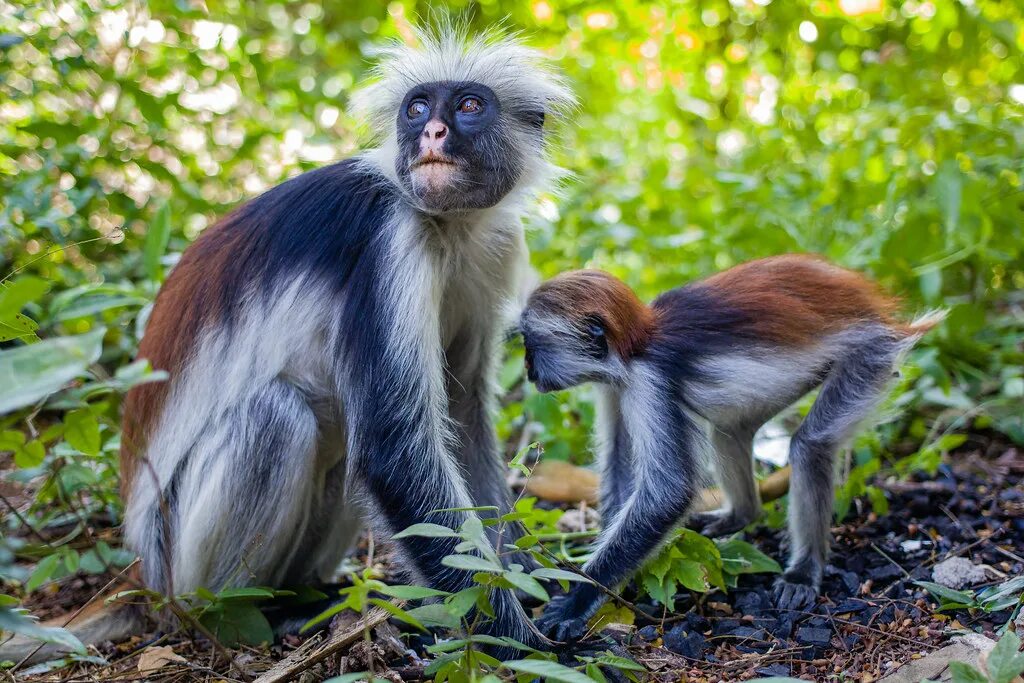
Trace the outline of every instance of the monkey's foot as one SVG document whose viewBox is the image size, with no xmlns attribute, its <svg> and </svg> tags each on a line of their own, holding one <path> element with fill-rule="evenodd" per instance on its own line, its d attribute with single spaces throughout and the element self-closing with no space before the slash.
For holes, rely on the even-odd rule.
<svg viewBox="0 0 1024 683">
<path fill-rule="evenodd" d="M 776 580 L 773 589 L 773 600 L 777 608 L 781 611 L 803 611 L 815 603 L 818 593 L 817 589 L 813 584 L 787 579 L 788 572 Z"/>
<path fill-rule="evenodd" d="M 541 633 L 555 641 L 572 644 L 581 640 L 587 633 L 587 621 L 600 605 L 600 601 L 590 595 L 590 591 L 584 590 L 593 586 L 580 586 L 568 594 L 553 598 L 535 624 Z"/>
<path fill-rule="evenodd" d="M 713 511 L 693 514 L 687 519 L 686 527 L 697 531 L 704 536 L 712 538 L 730 535 L 742 530 L 756 518 L 754 516 L 740 515 L 732 510 L 721 509 Z"/>
</svg>

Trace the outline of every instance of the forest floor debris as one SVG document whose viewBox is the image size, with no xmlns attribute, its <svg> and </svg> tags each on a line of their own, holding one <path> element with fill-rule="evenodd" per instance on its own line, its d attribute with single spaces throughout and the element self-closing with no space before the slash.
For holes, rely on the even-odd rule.
<svg viewBox="0 0 1024 683">
<path fill-rule="evenodd" d="M 658 604 L 638 604 L 648 614 L 661 615 L 657 621 L 638 617 L 635 625 L 610 630 L 634 659 L 648 668 L 650 681 L 730 681 L 772 676 L 792 676 L 808 680 L 853 680 L 869 683 L 903 670 L 912 677 L 951 652 L 956 633 L 976 633 L 992 639 L 1011 618 L 1012 610 L 960 609 L 938 612 L 935 598 L 915 581 L 932 581 L 935 570 L 953 558 L 963 558 L 971 567 L 990 566 L 985 576 L 970 571 L 976 589 L 1024 574 L 1024 453 L 1004 446 L 996 456 L 984 457 L 978 452 L 961 452 L 941 467 L 935 478 L 875 482 L 885 490 L 889 514 L 875 515 L 867 501 L 856 500 L 847 519 L 834 529 L 836 538 L 820 601 L 807 611 L 781 613 L 769 602 L 772 574 L 744 574 L 736 590 L 679 598 L 676 613 L 666 613 Z M 250 678 L 265 681 L 292 679 L 314 680 L 372 665 L 378 677 L 397 682 L 423 680 L 426 659 L 422 647 L 433 641 L 379 615 L 369 643 L 362 638 L 362 625 L 332 628 L 332 634 L 308 639 L 291 637 L 269 648 L 240 648 L 231 653 Z M 147 680 L 171 683 L 196 680 L 243 680 L 209 644 L 180 634 L 152 636 L 101 648 L 106 664 L 83 662 L 53 672 L 35 666 L 18 671 L 20 680 L 61 683 Z M 76 576 L 57 583 L 52 591 L 35 594 L 28 606 L 47 617 L 70 612 L 90 598 L 107 580 L 101 576 Z M 745 537 L 774 558 L 785 556 L 783 531 L 759 525 Z M 574 524 L 592 522 L 583 508 Z M 376 560 L 388 565 L 378 546 Z"/>
</svg>

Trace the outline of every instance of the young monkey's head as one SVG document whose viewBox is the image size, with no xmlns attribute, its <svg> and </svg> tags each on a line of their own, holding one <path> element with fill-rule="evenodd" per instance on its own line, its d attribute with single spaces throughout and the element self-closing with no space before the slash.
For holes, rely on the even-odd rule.
<svg viewBox="0 0 1024 683">
<path fill-rule="evenodd" d="M 610 274 L 594 270 L 580 270 L 562 274 L 540 285 L 530 297 L 520 319 L 520 326 L 526 350 L 525 360 L 528 378 L 542 391 L 560 390 L 589 381 L 615 383 L 623 380 L 629 361 L 644 350 L 652 332 L 653 314 L 650 308 L 641 302 L 627 285 Z"/>
</svg>

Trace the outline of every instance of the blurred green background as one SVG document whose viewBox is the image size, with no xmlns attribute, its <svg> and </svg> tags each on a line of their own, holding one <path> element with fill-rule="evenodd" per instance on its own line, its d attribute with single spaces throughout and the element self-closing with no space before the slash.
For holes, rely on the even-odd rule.
<svg viewBox="0 0 1024 683">
<path fill-rule="evenodd" d="M 944 450 L 1024 441 L 1024 293 L 1024 7 L 1016 0 L 763 0 L 458 2 L 444 5 L 412 2 L 115 2 L 103 0 L 28 3 L 0 1 L 0 278 L 9 274 L 0 293 L 0 446 L 5 502 L 0 576 L 36 588 L 45 580 L 115 556 L 117 539 L 82 537 L 89 523 L 118 521 L 116 462 L 119 398 L 127 386 L 147 378 L 131 361 L 150 302 L 176 255 L 229 208 L 294 174 L 352 154 L 366 141 L 345 108 L 381 40 L 409 36 L 409 24 L 436 11 L 464 16 L 477 28 L 502 22 L 550 55 L 566 74 L 582 103 L 573 118 L 556 128 L 556 161 L 571 173 L 562 193 L 545 195 L 529 223 L 533 262 L 544 277 L 580 265 L 608 268 L 647 295 L 751 258 L 789 251 L 813 251 L 869 273 L 906 299 L 908 312 L 948 306 L 950 319 L 917 350 L 893 400 L 903 415 L 861 438 L 846 470 L 841 498 L 872 492 L 869 475 L 881 470 L 935 469 Z M 542 397 L 523 385 L 515 344 L 502 380 L 509 393 L 500 427 L 510 451 L 538 439 L 552 456 L 586 460 L 591 408 L 585 392 Z M 78 522 L 80 529 L 55 546 L 35 546 L 25 521 L 40 529 Z"/>
</svg>

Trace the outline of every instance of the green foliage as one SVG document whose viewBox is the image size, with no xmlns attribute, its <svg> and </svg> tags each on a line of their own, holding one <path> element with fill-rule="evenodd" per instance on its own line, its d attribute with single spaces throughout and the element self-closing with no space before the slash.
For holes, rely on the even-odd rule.
<svg viewBox="0 0 1024 683">
<path fill-rule="evenodd" d="M 671 611 L 675 608 L 674 599 L 680 589 L 703 593 L 716 589 L 724 590 L 737 585 L 738 576 L 742 574 L 767 572 L 772 573 L 781 573 L 781 567 L 772 559 L 747 542 L 734 538 L 713 541 L 690 529 L 681 529 L 673 541 L 666 545 L 657 556 L 646 563 L 638 577 L 638 582 L 643 592 Z"/>
<path fill-rule="evenodd" d="M 1014 577 L 1002 583 L 987 587 L 976 592 L 968 590 L 955 590 L 933 582 L 915 580 L 915 584 L 929 591 L 939 602 L 939 610 L 976 609 L 986 612 L 995 612 L 1013 608 L 1019 606 L 1024 598 L 1024 577 Z"/>
</svg>

